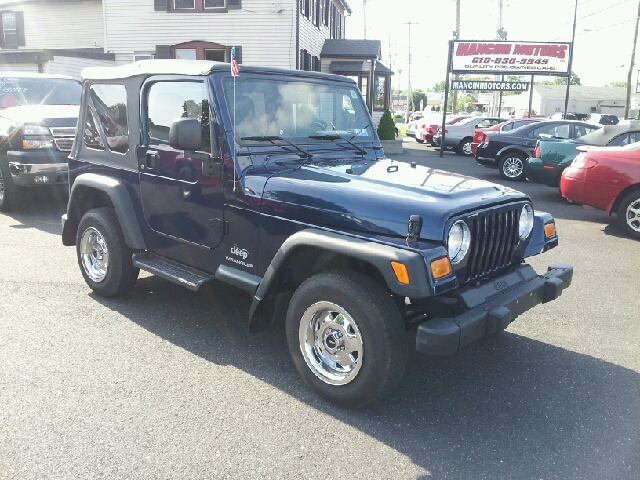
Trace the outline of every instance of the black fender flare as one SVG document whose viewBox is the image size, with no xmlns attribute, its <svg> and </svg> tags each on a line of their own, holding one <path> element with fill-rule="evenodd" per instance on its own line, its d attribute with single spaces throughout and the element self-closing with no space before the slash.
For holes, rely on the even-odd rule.
<svg viewBox="0 0 640 480">
<path fill-rule="evenodd" d="M 514 145 L 510 145 L 505 147 L 504 147 L 497 152 L 495 156 L 496 160 L 497 160 L 503 156 L 505 152 L 511 151 L 513 150 L 518 152 L 527 157 L 531 157 L 531 153 L 527 151 L 522 146 Z"/>
<path fill-rule="evenodd" d="M 392 293 L 405 297 L 422 298 L 433 295 L 432 288 L 424 257 L 417 252 L 361 238 L 313 228 L 309 228 L 295 233 L 288 238 L 279 249 L 272 260 L 255 292 L 249 315 L 249 327 L 252 331 L 251 325 L 258 306 L 267 293 L 272 282 L 289 255 L 298 247 L 309 246 L 320 249 L 333 252 L 367 262 L 375 266 L 381 273 L 387 286 Z M 398 282 L 391 265 L 392 261 L 403 263 L 407 268 L 410 284 L 406 285 Z M 446 255 L 446 251 L 443 246 L 441 254 Z"/>
<path fill-rule="evenodd" d="M 67 211 L 67 215 L 63 216 L 63 231 L 62 236 L 64 245 L 74 245 L 77 227 L 80 220 L 74 213 L 74 203 L 79 197 L 78 192 L 84 187 L 104 192 L 109 198 L 113 206 L 124 236 L 125 241 L 129 247 L 135 250 L 143 250 L 147 248 L 129 192 L 124 182 L 112 177 L 91 173 L 86 173 L 78 176 L 73 183 L 70 193 Z"/>
</svg>

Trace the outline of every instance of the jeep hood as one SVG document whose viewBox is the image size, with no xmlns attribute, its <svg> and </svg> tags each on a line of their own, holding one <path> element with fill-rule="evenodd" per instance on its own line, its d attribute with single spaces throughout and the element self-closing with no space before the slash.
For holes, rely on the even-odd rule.
<svg viewBox="0 0 640 480">
<path fill-rule="evenodd" d="M 384 159 L 385 160 L 326 164 L 313 163 L 272 175 L 264 185 L 262 211 L 301 222 L 345 230 L 358 231 L 390 236 L 406 236 L 408 220 L 411 215 L 420 215 L 423 219 L 421 238 L 439 241 L 443 240 L 445 224 L 449 218 L 458 214 L 494 205 L 517 201 L 528 200 L 527 196 L 518 191 L 485 181 L 440 170 Z"/>
<path fill-rule="evenodd" d="M 52 127 L 76 126 L 77 120 L 79 113 L 79 105 L 30 105 L 24 106 L 11 107 L 0 111 L 0 116 L 11 119 L 20 124 L 29 123 L 40 123 Z"/>
</svg>

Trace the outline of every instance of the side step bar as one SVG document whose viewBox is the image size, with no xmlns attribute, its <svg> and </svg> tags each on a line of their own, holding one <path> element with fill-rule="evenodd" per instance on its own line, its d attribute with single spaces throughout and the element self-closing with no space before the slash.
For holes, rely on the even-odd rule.
<svg viewBox="0 0 640 480">
<path fill-rule="evenodd" d="M 212 280 L 214 276 L 152 253 L 146 252 L 142 252 L 133 254 L 132 259 L 134 265 L 142 270 L 146 271 L 165 279 L 183 286 L 191 290 L 196 291 L 206 282 Z"/>
</svg>

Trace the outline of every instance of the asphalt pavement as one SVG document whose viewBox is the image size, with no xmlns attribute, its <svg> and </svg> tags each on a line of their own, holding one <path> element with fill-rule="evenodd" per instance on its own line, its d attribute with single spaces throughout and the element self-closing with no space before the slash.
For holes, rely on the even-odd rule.
<svg viewBox="0 0 640 480">
<path fill-rule="evenodd" d="M 290 361 L 283 331 L 275 328 L 252 336 L 245 332 L 250 296 L 219 283 L 206 284 L 198 294 L 144 273 L 128 298 L 107 300 L 93 295 L 81 277 L 73 248 L 60 245 L 60 218 L 65 204 L 53 191 L 37 195 L 18 212 L 0 215 L 0 478 L 122 478 L 345 479 L 640 479 L 640 242 L 623 237 L 612 219 L 601 212 L 563 201 L 554 188 L 526 183 L 508 184 L 531 195 L 537 210 L 547 210 L 556 217 L 560 246 L 529 261 L 540 272 L 556 260 L 575 265 L 573 285 L 557 300 L 523 314 L 503 333 L 449 357 L 434 358 L 412 353 L 405 376 L 392 396 L 377 404 L 357 411 L 342 410 L 318 398 L 304 385 Z M 470 159 L 446 152 L 442 159 L 434 149 L 407 139 L 405 154 L 396 158 L 502 183 L 497 171 L 483 168 Z"/>
</svg>

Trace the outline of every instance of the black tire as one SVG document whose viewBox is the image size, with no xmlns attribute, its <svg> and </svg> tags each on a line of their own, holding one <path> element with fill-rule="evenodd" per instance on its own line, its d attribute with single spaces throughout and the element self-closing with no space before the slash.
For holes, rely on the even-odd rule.
<svg viewBox="0 0 640 480">
<path fill-rule="evenodd" d="M 499 170 L 500 174 L 504 179 L 514 181 L 521 181 L 525 179 L 524 163 L 526 159 L 523 154 L 515 153 L 507 153 L 499 160 Z"/>
<path fill-rule="evenodd" d="M 473 138 L 471 137 L 467 137 L 462 140 L 461 141 L 456 148 L 456 152 L 460 155 L 467 156 L 472 156 L 471 143 L 472 145 Z"/>
<path fill-rule="evenodd" d="M 371 278 L 352 271 L 334 271 L 318 274 L 308 279 L 295 291 L 288 308 L 286 320 L 286 333 L 290 354 L 299 373 L 312 390 L 326 400 L 346 408 L 359 408 L 374 402 L 386 395 L 397 385 L 404 371 L 408 354 L 405 327 L 399 311 L 390 294 L 378 283 Z M 321 335 L 326 340 L 321 346 L 329 352 L 331 339 L 335 348 L 336 342 L 357 333 L 355 340 L 361 347 L 363 354 L 358 356 L 359 366 L 353 368 L 350 379 L 343 384 L 335 385 L 320 377 L 323 373 L 320 369 L 310 366 L 302 352 L 304 343 L 301 339 L 305 330 L 304 325 L 308 326 L 313 318 L 330 318 L 331 314 L 316 316 L 308 313 L 313 308 L 320 309 L 323 303 L 347 312 L 342 317 L 343 337 L 338 330 L 328 328 L 326 322 L 319 328 L 306 328 L 307 334 Z M 351 325 L 350 318 L 355 322 L 355 330 Z M 338 323 L 328 322 L 339 329 Z M 353 361 L 353 351 L 349 355 Z"/>
<path fill-rule="evenodd" d="M 421 144 L 425 143 L 424 142 L 424 140 L 422 139 L 418 139 L 416 136 L 415 141 Z"/>
<path fill-rule="evenodd" d="M 437 147 L 436 143 L 432 142 L 429 142 L 430 146 L 435 147 Z"/>
<path fill-rule="evenodd" d="M 108 297 L 120 296 L 128 293 L 135 284 L 140 270 L 132 264 L 132 251 L 126 244 L 114 210 L 104 207 L 88 211 L 82 218 L 79 224 L 76 240 L 76 250 L 79 267 L 86 282 L 95 293 L 101 296 Z M 108 261 L 101 279 L 96 278 L 95 271 L 91 272 L 91 267 L 85 267 L 84 262 L 97 265 L 97 254 L 95 248 L 93 254 L 83 254 L 83 238 L 85 234 L 89 235 L 93 232 L 98 232 L 106 248 L 108 255 Z"/>
<path fill-rule="evenodd" d="M 8 160 L 6 156 L 0 156 L 0 211 L 5 212 L 9 212 L 16 208 L 19 204 L 22 196 L 21 188 L 13 183 L 13 180 L 9 170 Z"/>
<path fill-rule="evenodd" d="M 632 238 L 640 240 L 640 190 L 634 190 L 625 196 L 620 203 L 617 210 L 617 220 L 619 225 L 626 234 Z"/>
</svg>

